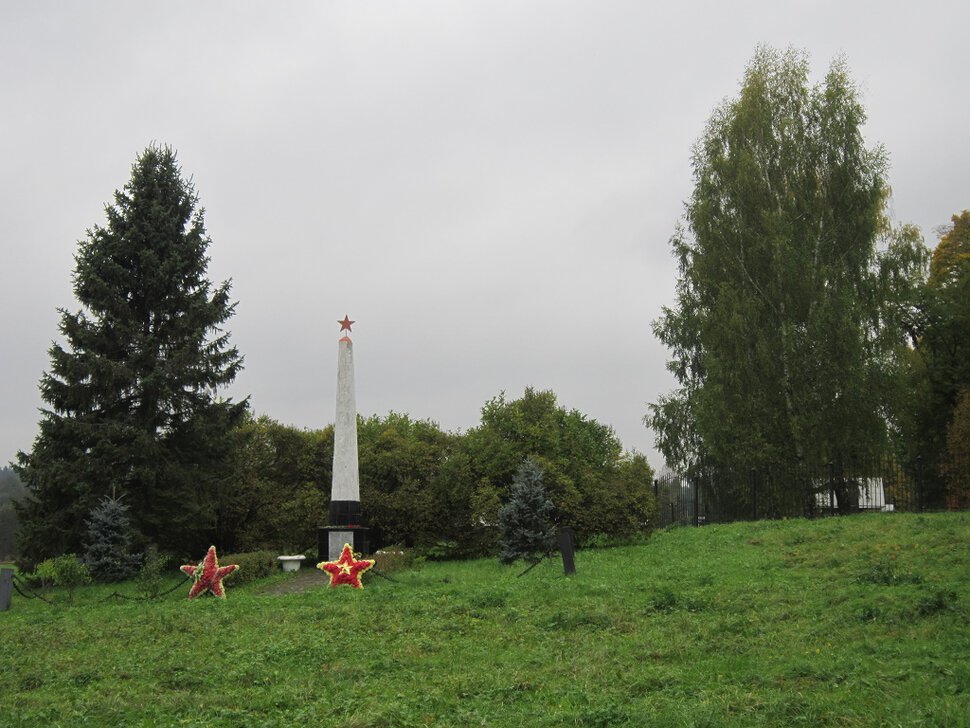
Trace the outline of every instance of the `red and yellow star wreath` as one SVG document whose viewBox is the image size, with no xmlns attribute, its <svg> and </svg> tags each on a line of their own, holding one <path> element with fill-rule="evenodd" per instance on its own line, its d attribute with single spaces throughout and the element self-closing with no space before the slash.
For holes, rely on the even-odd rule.
<svg viewBox="0 0 970 728">
<path fill-rule="evenodd" d="M 375 560 L 355 560 L 350 544 L 345 544 L 338 560 L 320 563 L 316 566 L 330 575 L 330 587 L 341 585 L 349 585 L 356 589 L 364 588 L 361 579 L 362 574 L 374 566 Z"/>
<path fill-rule="evenodd" d="M 215 546 L 210 546 L 207 553 L 202 562 L 196 565 L 184 565 L 180 567 L 181 571 L 194 578 L 194 583 L 189 592 L 189 599 L 193 599 L 199 595 L 208 591 L 220 598 L 225 598 L 225 592 L 222 582 L 224 578 L 238 569 L 238 565 L 218 566 Z"/>
</svg>

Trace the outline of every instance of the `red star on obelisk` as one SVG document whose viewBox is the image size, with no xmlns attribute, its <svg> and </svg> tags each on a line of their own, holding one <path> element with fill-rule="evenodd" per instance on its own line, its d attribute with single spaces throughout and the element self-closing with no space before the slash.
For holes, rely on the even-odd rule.
<svg viewBox="0 0 970 728">
<path fill-rule="evenodd" d="M 316 566 L 330 575 L 330 587 L 347 584 L 357 589 L 364 588 L 360 578 L 364 572 L 373 567 L 376 562 L 372 560 L 355 560 L 350 544 L 345 544 L 340 557 L 337 561 L 325 562 L 320 563 Z"/>
<path fill-rule="evenodd" d="M 196 580 L 189 591 L 189 599 L 193 599 L 206 591 L 210 591 L 217 597 L 225 599 L 225 592 L 221 580 L 238 569 L 238 565 L 232 565 L 221 567 L 218 564 L 215 545 L 210 547 L 202 562 L 197 565 L 183 565 L 179 569 Z"/>
<path fill-rule="evenodd" d="M 357 322 L 348 319 L 350 318 L 345 314 L 344 320 L 338 320 L 338 322 L 341 326 L 340 332 L 347 331 L 352 332 L 351 325 Z"/>
</svg>

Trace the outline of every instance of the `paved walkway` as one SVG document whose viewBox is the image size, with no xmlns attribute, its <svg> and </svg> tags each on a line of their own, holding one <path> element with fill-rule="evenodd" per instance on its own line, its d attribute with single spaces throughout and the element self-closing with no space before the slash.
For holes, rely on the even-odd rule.
<svg viewBox="0 0 970 728">
<path fill-rule="evenodd" d="M 316 588 L 324 588 L 328 577 L 323 571 L 312 566 L 308 568 L 304 565 L 293 577 L 274 585 L 261 593 L 273 595 L 300 593 Z"/>
</svg>

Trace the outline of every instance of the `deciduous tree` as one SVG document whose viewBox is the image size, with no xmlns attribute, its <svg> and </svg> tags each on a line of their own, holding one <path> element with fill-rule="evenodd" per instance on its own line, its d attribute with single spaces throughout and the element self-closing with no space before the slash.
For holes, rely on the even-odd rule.
<svg viewBox="0 0 970 728">
<path fill-rule="evenodd" d="M 931 506 L 942 506 L 944 485 L 948 491 L 965 490 L 966 473 L 956 466 L 960 445 L 965 443 L 967 404 L 960 405 L 961 398 L 970 388 L 970 211 L 952 216 L 951 225 L 942 230 L 939 242 L 933 252 L 928 281 L 924 289 L 922 327 L 916 341 L 914 369 L 915 449 L 923 456 L 927 490 Z M 954 503 L 953 495 L 947 495 L 949 502 Z"/>
<path fill-rule="evenodd" d="M 746 69 L 739 95 L 717 107 L 693 152 L 694 190 L 686 206 L 686 220 L 670 241 L 679 267 L 676 306 L 664 309 L 654 326 L 655 335 L 673 351 L 670 366 L 679 388 L 650 406 L 647 422 L 655 430 L 658 446 L 671 465 L 686 469 L 702 461 L 747 469 L 768 461 L 824 460 L 872 453 L 886 443 L 888 408 L 904 345 L 897 281 L 919 279 L 923 255 L 911 230 L 890 231 L 883 212 L 888 193 L 885 151 L 865 144 L 861 131 L 866 114 L 844 62 L 834 61 L 821 84 L 810 83 L 808 58 L 801 52 L 760 48 Z"/>
<path fill-rule="evenodd" d="M 463 519 L 466 531 L 461 540 L 485 536 L 494 524 L 498 504 L 508 501 L 512 482 L 524 459 L 529 457 L 543 472 L 543 483 L 559 524 L 573 528 L 581 542 L 598 533 L 623 538 L 650 529 L 656 515 L 652 486 L 652 471 L 643 456 L 623 455 L 622 447 L 613 430 L 576 410 L 568 410 L 559 405 L 553 392 L 527 388 L 521 398 L 509 401 L 503 393 L 486 403 L 482 410 L 481 424 L 466 433 L 457 449 L 467 458 L 464 479 L 472 482 L 473 496 L 468 499 Z M 488 548 L 488 538 L 479 538 L 479 543 Z"/>
</svg>

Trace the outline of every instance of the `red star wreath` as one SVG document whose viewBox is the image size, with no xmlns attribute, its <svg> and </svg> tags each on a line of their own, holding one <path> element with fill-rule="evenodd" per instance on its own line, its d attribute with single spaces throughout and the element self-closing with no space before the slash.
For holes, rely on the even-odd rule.
<svg viewBox="0 0 970 728">
<path fill-rule="evenodd" d="M 341 585 L 349 585 L 356 589 L 364 588 L 361 579 L 362 574 L 374 566 L 375 560 L 355 560 L 350 544 L 345 544 L 340 557 L 337 561 L 323 562 L 316 566 L 330 575 L 330 587 Z"/>
<path fill-rule="evenodd" d="M 184 565 L 180 567 L 181 571 L 194 578 L 194 583 L 189 592 L 189 599 L 193 599 L 199 595 L 209 591 L 217 597 L 225 599 L 225 592 L 222 582 L 224 578 L 238 569 L 238 565 L 232 565 L 220 567 L 218 564 L 215 545 L 210 547 L 202 562 L 196 565 Z"/>
</svg>

